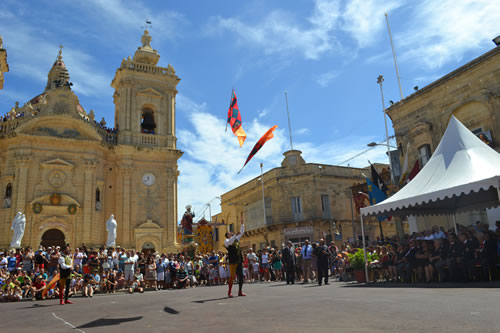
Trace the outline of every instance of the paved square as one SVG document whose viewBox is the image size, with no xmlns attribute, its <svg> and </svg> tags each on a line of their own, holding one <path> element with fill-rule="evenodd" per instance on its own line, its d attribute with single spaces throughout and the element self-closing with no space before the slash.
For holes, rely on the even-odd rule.
<svg viewBox="0 0 500 333">
<path fill-rule="evenodd" d="M 500 313 L 498 305 L 500 290 L 495 288 L 455 288 L 449 285 L 445 288 L 381 287 L 362 287 L 335 282 L 330 285 L 318 287 L 314 284 L 297 284 L 288 286 L 282 283 L 268 283 L 245 285 L 244 290 L 249 296 L 226 299 L 227 288 L 222 286 L 170 291 L 151 292 L 129 295 L 124 293 L 88 298 L 77 297 L 72 300 L 76 304 L 60 306 L 56 300 L 38 302 L 0 303 L 2 326 L 9 330 L 3 332 L 153 332 L 368 332 L 497 332 L 500 325 Z"/>
</svg>

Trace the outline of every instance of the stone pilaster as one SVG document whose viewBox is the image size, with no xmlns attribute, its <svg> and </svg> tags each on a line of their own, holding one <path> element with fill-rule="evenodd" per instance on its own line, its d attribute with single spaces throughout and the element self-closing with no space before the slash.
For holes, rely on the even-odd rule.
<svg viewBox="0 0 500 333">
<path fill-rule="evenodd" d="M 131 234 L 132 230 L 130 226 L 131 226 L 131 192 L 132 190 L 131 185 L 131 181 L 133 170 L 133 165 L 131 164 L 119 166 L 120 175 L 121 181 L 123 185 L 122 188 L 121 217 L 121 221 L 118 222 L 118 228 L 122 227 L 121 228 L 122 240 L 123 246 L 128 247 L 132 246 Z"/>
<path fill-rule="evenodd" d="M 179 173 L 176 166 L 175 168 L 167 168 L 166 172 L 167 176 L 166 204 L 167 208 L 167 214 L 165 230 L 166 234 L 163 239 L 167 239 L 167 246 L 171 246 L 176 245 L 177 237 L 177 223 L 178 219 L 177 206 L 177 181 Z"/>
<path fill-rule="evenodd" d="M 14 194 L 16 198 L 13 213 L 14 216 L 19 210 L 25 213 L 26 205 L 27 184 L 28 178 L 28 170 L 32 160 L 30 155 L 18 155 L 15 160 L 16 168 L 15 174 L 16 184 L 14 188 L 15 193 Z"/>
<path fill-rule="evenodd" d="M 83 238 L 82 242 L 86 244 L 93 244 L 92 234 L 93 226 L 92 227 L 94 211 L 93 206 L 93 199 L 95 191 L 95 183 L 94 181 L 97 162 L 91 159 L 84 159 L 84 189 L 83 210 L 83 214 L 84 218 L 83 223 Z"/>
</svg>

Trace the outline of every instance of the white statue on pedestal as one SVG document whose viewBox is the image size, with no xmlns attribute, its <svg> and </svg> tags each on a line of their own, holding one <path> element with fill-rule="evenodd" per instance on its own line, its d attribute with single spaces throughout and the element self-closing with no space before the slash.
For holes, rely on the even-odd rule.
<svg viewBox="0 0 500 333">
<path fill-rule="evenodd" d="M 106 222 L 106 229 L 108 233 L 107 241 L 106 243 L 106 247 L 115 247 L 116 243 L 116 235 L 117 223 L 115 219 L 113 213 L 108 220 Z"/>
<path fill-rule="evenodd" d="M 11 229 L 13 230 L 13 234 L 10 246 L 14 248 L 20 248 L 21 246 L 21 241 L 24 235 L 26 223 L 26 218 L 24 214 L 20 211 L 19 211 L 15 217 L 12 222 Z"/>
</svg>

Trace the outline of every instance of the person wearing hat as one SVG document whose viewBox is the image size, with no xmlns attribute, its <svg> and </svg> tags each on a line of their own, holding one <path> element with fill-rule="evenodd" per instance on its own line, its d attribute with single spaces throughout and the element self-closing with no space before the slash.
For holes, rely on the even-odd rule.
<svg viewBox="0 0 500 333">
<path fill-rule="evenodd" d="M 69 304 L 73 304 L 68 298 L 71 280 L 71 276 L 73 269 L 73 259 L 71 255 L 70 246 L 66 245 L 63 250 L 63 255 L 61 255 L 58 262 L 60 269 L 59 293 L 60 301 L 60 305 Z"/>
<path fill-rule="evenodd" d="M 237 274 L 238 280 L 239 289 L 238 296 L 246 296 L 242 291 L 243 281 L 244 281 L 242 265 L 243 259 L 240 247 L 239 241 L 242 236 L 244 232 L 244 224 L 242 224 L 241 228 L 239 233 L 235 235 L 229 231 L 225 234 L 226 237 L 225 244 L 224 244 L 228 252 L 228 259 L 230 271 L 230 275 L 228 283 L 228 297 L 232 299 L 232 288 L 233 282 Z"/>
</svg>

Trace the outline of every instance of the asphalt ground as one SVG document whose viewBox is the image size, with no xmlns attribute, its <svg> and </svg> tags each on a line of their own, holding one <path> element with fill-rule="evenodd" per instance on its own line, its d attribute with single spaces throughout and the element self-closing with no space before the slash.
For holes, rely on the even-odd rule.
<svg viewBox="0 0 500 333">
<path fill-rule="evenodd" d="M 281 282 L 269 283 L 245 284 L 244 289 L 248 296 L 227 299 L 227 286 L 201 287 L 186 290 L 154 291 L 131 295 L 124 293 L 109 295 L 97 295 L 92 298 L 73 297 L 73 305 L 59 305 L 58 300 L 38 301 L 24 301 L 16 303 L 0 303 L 0 332 L 55 332 L 218 332 L 424 332 L 500 332 L 500 289 L 491 284 L 479 285 L 470 284 L 463 288 L 457 288 L 453 285 L 441 285 L 437 287 L 425 285 L 414 286 L 381 284 L 364 286 L 334 282 L 329 285 L 302 284 L 288 285 Z"/>
</svg>

